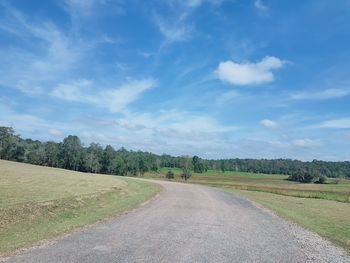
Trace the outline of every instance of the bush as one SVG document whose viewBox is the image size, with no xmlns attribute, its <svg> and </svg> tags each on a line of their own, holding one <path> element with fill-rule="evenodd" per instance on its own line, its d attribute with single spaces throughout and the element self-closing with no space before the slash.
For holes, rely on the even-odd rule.
<svg viewBox="0 0 350 263">
<path fill-rule="evenodd" d="M 327 177 L 323 175 L 321 175 L 318 180 L 318 181 L 315 182 L 318 183 L 322 184 L 326 183 L 327 179 Z"/>
<path fill-rule="evenodd" d="M 173 172 L 172 171 L 168 171 L 166 175 L 166 178 L 169 179 L 174 179 L 175 176 Z"/>
</svg>

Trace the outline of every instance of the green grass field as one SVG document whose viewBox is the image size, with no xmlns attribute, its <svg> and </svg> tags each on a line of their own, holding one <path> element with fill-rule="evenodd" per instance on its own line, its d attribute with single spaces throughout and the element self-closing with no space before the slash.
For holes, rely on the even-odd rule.
<svg viewBox="0 0 350 263">
<path fill-rule="evenodd" d="M 295 222 L 308 229 L 315 232 L 345 249 L 350 255 L 350 180 L 340 180 L 338 184 L 306 184 L 288 181 L 287 176 L 281 175 L 256 174 L 252 173 L 209 171 L 202 174 L 194 173 L 191 178 L 186 182 L 190 183 L 203 184 L 220 188 L 246 197 L 258 203 L 275 212 L 279 215 Z M 145 177 L 166 180 L 165 175 L 169 169 L 162 169 L 159 173 L 150 173 L 145 175 Z M 170 169 L 175 175 L 174 181 L 183 181 L 180 176 L 182 171 L 179 169 Z"/>
<path fill-rule="evenodd" d="M 0 160 L 0 255 L 8 255 L 18 249 L 30 246 L 41 240 L 55 237 L 87 224 L 92 224 L 102 219 L 114 216 L 138 205 L 153 196 L 160 190 L 159 186 L 130 179 L 113 176 L 87 174 L 60 169 L 37 166 Z"/>
<path fill-rule="evenodd" d="M 187 181 L 190 183 L 204 184 L 213 186 L 224 187 L 229 187 L 244 190 L 273 193 L 288 196 L 312 198 L 330 200 L 350 203 L 350 180 L 341 180 L 336 184 L 305 184 L 286 180 L 288 176 L 282 175 L 258 174 L 252 173 L 236 172 L 228 171 L 224 173 L 211 170 L 201 174 L 197 173 L 193 173 L 192 177 Z M 145 177 L 159 179 L 165 179 L 165 175 L 168 170 L 174 171 L 175 177 L 174 181 L 182 181 L 180 176 L 182 171 L 176 168 L 170 169 L 162 168 L 159 173 L 149 173 L 145 175 Z"/>
</svg>

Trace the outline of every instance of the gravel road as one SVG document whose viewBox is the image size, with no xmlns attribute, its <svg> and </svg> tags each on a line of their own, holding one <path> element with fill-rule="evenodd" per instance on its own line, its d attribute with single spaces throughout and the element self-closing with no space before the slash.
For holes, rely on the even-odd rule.
<svg viewBox="0 0 350 263">
<path fill-rule="evenodd" d="M 5 262 L 31 262 L 35 263 L 44 262 L 82 262 L 86 263 L 95 262 L 199 262 L 328 262 L 350 262 L 341 249 L 335 247 L 318 236 L 278 217 L 241 197 L 205 186 L 156 181 L 165 188 L 158 198 L 137 209 L 119 217 L 72 234 L 52 243 L 25 252 L 12 258 L 8 258 Z"/>
</svg>

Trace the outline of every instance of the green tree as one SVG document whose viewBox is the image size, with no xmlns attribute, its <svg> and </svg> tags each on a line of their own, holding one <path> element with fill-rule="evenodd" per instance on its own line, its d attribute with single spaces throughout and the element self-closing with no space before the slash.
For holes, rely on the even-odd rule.
<svg viewBox="0 0 350 263">
<path fill-rule="evenodd" d="M 102 158 L 103 153 L 103 149 L 100 145 L 95 143 L 91 143 L 89 147 L 86 149 L 85 160 L 85 170 L 92 173 L 98 173 L 102 170 L 101 169 L 102 166 L 100 162 Z"/>
<path fill-rule="evenodd" d="M 83 149 L 80 139 L 76 136 L 69 135 L 68 137 L 64 138 L 63 142 L 61 146 L 61 150 L 60 155 L 62 160 L 63 168 L 68 169 L 74 170 L 78 170 L 82 167 Z"/>
<path fill-rule="evenodd" d="M 185 180 L 189 179 L 190 178 L 192 174 L 191 173 L 191 167 L 192 169 L 191 164 L 192 164 L 191 160 L 192 160 L 190 157 L 184 156 L 182 160 L 183 164 L 182 162 L 182 173 L 181 178 Z"/>
<path fill-rule="evenodd" d="M 224 160 L 220 160 L 220 170 L 224 173 L 226 169 L 225 168 L 225 164 Z"/>
<path fill-rule="evenodd" d="M 199 157 L 198 156 L 194 156 L 192 159 L 192 163 L 194 172 L 199 173 L 203 173 L 205 171 L 205 167 L 203 163 Z"/>
<path fill-rule="evenodd" d="M 45 143 L 44 147 L 45 157 L 45 163 L 47 166 L 54 167 L 60 167 L 60 160 L 59 156 L 60 152 L 59 144 L 51 141 L 50 141 L 46 143 Z"/>
<path fill-rule="evenodd" d="M 113 172 L 113 164 L 112 162 L 115 157 L 116 153 L 116 152 L 112 146 L 111 145 L 107 145 L 103 151 L 103 152 L 101 160 L 101 172 L 107 174 L 112 174 Z"/>
</svg>

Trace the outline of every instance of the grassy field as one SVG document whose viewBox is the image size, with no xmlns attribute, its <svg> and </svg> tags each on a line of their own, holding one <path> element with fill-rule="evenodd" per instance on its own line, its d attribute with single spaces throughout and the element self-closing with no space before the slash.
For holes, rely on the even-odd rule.
<svg viewBox="0 0 350 263">
<path fill-rule="evenodd" d="M 282 175 L 258 174 L 252 173 L 236 172 L 228 171 L 224 173 L 211 170 L 202 174 L 194 173 L 188 182 L 221 187 L 229 187 L 244 190 L 273 193 L 288 196 L 312 198 L 330 200 L 350 203 L 350 180 L 341 180 L 336 184 L 332 183 L 326 184 L 303 184 L 286 180 L 288 176 Z M 145 175 L 145 177 L 159 179 L 165 179 L 165 175 L 168 170 L 174 171 L 175 177 L 174 181 L 182 181 L 181 176 L 181 169 L 168 169 L 162 168 L 159 173 L 149 173 Z"/>
<path fill-rule="evenodd" d="M 288 176 L 280 175 L 254 174 L 255 173 L 232 172 L 209 171 L 202 174 L 194 173 L 187 182 L 201 184 L 218 187 L 230 192 L 242 195 L 270 209 L 283 217 L 291 220 L 310 230 L 315 232 L 345 249 L 350 255 L 350 180 L 341 180 L 336 184 L 303 184 L 286 180 Z M 163 169 L 158 173 L 150 173 L 145 175 L 145 177 L 160 179 L 165 180 L 165 174 L 170 169 Z M 171 169 L 175 175 L 175 181 L 181 181 L 181 169 Z"/>
<path fill-rule="evenodd" d="M 8 255 L 20 248 L 24 248 L 44 239 L 52 238 L 84 225 L 94 223 L 104 218 L 110 217 L 136 206 L 154 195 L 159 191 L 159 187 L 156 185 L 120 177 L 103 175 L 95 175 L 76 172 L 53 168 L 43 167 L 0 160 L 0 255 Z"/>
</svg>

